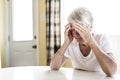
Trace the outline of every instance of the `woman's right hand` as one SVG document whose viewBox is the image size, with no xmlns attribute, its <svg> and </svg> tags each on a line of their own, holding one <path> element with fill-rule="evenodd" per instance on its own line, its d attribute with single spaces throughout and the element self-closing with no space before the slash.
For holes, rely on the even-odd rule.
<svg viewBox="0 0 120 80">
<path fill-rule="evenodd" d="M 66 43 L 70 44 L 73 39 L 73 38 L 71 30 L 72 26 L 69 22 L 65 27 L 65 33 L 64 31 L 65 41 Z"/>
</svg>

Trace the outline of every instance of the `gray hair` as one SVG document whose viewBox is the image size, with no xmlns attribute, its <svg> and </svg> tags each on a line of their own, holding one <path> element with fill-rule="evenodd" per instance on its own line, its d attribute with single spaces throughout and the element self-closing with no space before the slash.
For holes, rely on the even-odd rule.
<svg viewBox="0 0 120 80">
<path fill-rule="evenodd" d="M 72 12 L 68 17 L 68 21 L 71 22 L 71 21 L 74 22 L 72 21 L 79 23 L 80 23 L 84 26 L 88 26 L 92 27 L 93 19 L 93 18 L 91 13 L 87 8 L 81 7 L 79 8 L 78 8 L 72 11 Z"/>
</svg>

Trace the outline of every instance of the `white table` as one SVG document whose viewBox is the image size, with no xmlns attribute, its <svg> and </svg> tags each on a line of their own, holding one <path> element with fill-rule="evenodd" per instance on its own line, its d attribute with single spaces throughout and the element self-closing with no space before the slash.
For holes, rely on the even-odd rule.
<svg viewBox="0 0 120 80">
<path fill-rule="evenodd" d="M 63 67 L 58 71 L 51 71 L 49 66 L 25 66 L 27 67 L 23 66 L 25 67 L 18 67 L 4 68 L 0 70 L 0 80 L 120 80 L 120 74 L 117 74 L 113 77 L 105 77 L 107 76 L 103 73 L 97 72 L 91 72 L 85 71 L 75 70 L 71 68 L 63 68 Z"/>
</svg>

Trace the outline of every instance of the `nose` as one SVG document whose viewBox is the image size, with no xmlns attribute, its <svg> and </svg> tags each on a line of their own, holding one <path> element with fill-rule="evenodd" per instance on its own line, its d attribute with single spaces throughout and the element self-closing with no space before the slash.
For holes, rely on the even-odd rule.
<svg viewBox="0 0 120 80">
<path fill-rule="evenodd" d="M 74 29 L 72 29 L 72 33 L 73 35 L 77 35 L 77 31 Z"/>
</svg>

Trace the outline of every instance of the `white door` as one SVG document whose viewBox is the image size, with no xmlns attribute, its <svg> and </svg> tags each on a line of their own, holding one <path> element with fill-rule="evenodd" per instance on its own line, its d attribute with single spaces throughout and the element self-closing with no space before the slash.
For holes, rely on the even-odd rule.
<svg viewBox="0 0 120 80">
<path fill-rule="evenodd" d="M 8 21 L 8 26 L 9 30 L 8 28 L 9 36 L 8 35 L 9 43 L 9 52 L 10 50 L 9 57 L 10 55 L 9 60 L 9 66 L 13 67 L 16 66 L 34 66 L 38 65 L 39 62 L 37 61 L 39 60 L 38 57 L 38 33 L 37 35 L 38 31 L 37 32 L 38 24 L 38 1 L 36 0 L 7 0 L 7 7 L 8 13 L 7 11 L 8 19 L 7 17 Z"/>
</svg>

